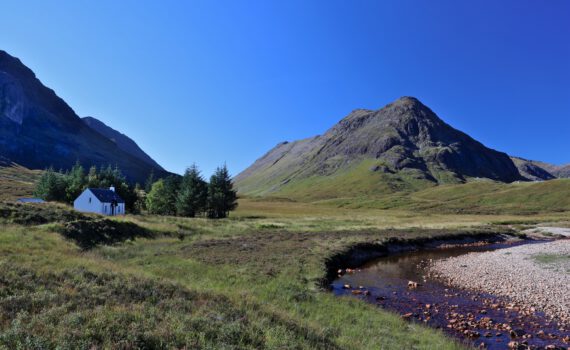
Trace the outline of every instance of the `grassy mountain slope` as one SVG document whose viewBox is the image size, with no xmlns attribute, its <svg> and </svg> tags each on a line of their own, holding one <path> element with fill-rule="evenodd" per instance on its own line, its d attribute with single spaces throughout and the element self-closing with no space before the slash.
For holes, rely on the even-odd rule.
<svg viewBox="0 0 570 350">
<path fill-rule="evenodd" d="M 11 162 L 0 157 L 0 200 L 14 200 L 18 198 L 31 196 L 34 188 L 35 183 L 41 174 L 41 171 L 28 169 L 17 164 Z"/>
<path fill-rule="evenodd" d="M 408 210 L 428 213 L 433 212 L 452 213 L 487 214 L 505 214 L 522 215 L 542 213 L 570 212 L 570 179 L 557 179 L 543 182 L 521 182 L 509 184 L 485 180 L 471 182 L 464 184 L 435 186 L 419 191 L 411 193 L 400 193 L 379 197 L 366 196 L 338 198 L 319 201 L 320 204 L 351 208 L 368 208 Z"/>
</svg>

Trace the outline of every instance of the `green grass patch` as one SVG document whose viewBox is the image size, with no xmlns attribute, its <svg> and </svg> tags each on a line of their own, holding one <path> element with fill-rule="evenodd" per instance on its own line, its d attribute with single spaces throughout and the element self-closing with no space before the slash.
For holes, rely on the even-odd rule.
<svg viewBox="0 0 570 350">
<path fill-rule="evenodd" d="M 548 254 L 540 254 L 532 256 L 532 259 L 536 262 L 543 264 L 566 264 L 570 263 L 570 255 Z"/>
</svg>

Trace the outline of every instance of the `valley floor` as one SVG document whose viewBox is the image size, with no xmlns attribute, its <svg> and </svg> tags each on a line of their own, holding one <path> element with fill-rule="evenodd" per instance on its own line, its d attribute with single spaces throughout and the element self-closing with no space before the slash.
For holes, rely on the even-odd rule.
<svg viewBox="0 0 570 350">
<path fill-rule="evenodd" d="M 381 243 L 396 239 L 402 242 L 461 234 L 484 235 L 528 228 L 537 223 L 570 223 L 570 215 L 565 213 L 537 216 L 494 216 L 425 214 L 400 211 L 338 209 L 307 204 L 245 200 L 231 218 L 219 221 L 151 216 L 128 216 L 117 220 L 133 223 L 153 234 L 113 244 L 103 244 L 83 251 L 68 233 L 70 228 L 82 230 L 77 234 L 90 235 L 90 219 L 82 219 L 82 225 L 69 225 L 65 207 L 54 207 L 45 221 L 47 207 L 32 205 L 0 210 L 0 324 L 0 349 L 31 348 L 46 349 L 105 348 L 320 349 L 459 349 L 464 347 L 436 330 L 402 320 L 399 316 L 351 298 L 337 298 L 320 287 L 327 274 L 327 261 L 358 243 Z"/>
</svg>

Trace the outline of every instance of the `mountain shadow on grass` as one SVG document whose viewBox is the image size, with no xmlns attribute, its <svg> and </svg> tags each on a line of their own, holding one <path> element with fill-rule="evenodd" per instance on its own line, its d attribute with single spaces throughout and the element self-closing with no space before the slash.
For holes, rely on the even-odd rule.
<svg viewBox="0 0 570 350">
<path fill-rule="evenodd" d="M 146 238 L 152 238 L 155 236 L 153 232 L 130 222 L 122 222 L 102 218 L 102 219 L 87 218 L 68 222 L 64 224 L 60 231 L 63 236 L 74 241 L 80 247 L 84 250 L 91 249 L 100 244 L 109 245 L 116 244 L 128 240 L 132 240 L 139 237 Z"/>
</svg>

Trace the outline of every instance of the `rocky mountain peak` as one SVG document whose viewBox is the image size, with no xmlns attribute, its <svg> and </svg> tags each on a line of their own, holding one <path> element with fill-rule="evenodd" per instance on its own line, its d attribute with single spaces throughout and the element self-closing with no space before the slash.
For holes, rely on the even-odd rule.
<svg viewBox="0 0 570 350">
<path fill-rule="evenodd" d="M 295 182 L 310 178 L 320 177 L 334 179 L 336 175 L 352 171 L 361 164 L 374 164 L 370 169 L 380 169 L 395 183 L 407 182 L 415 186 L 418 182 L 439 183 L 462 182 L 477 178 L 486 178 L 499 181 L 510 182 L 523 179 L 513 161 L 504 153 L 489 149 L 469 136 L 447 124 L 415 97 L 404 96 L 378 110 L 357 109 L 353 111 L 321 136 L 291 143 L 284 147 L 278 147 L 268 153 L 237 177 L 238 185 L 247 192 L 277 191 L 282 187 L 294 186 Z M 286 179 L 279 183 L 274 183 L 272 179 Z M 371 174 L 362 177 L 375 176 Z M 259 183 L 265 184 L 260 188 Z"/>
</svg>

